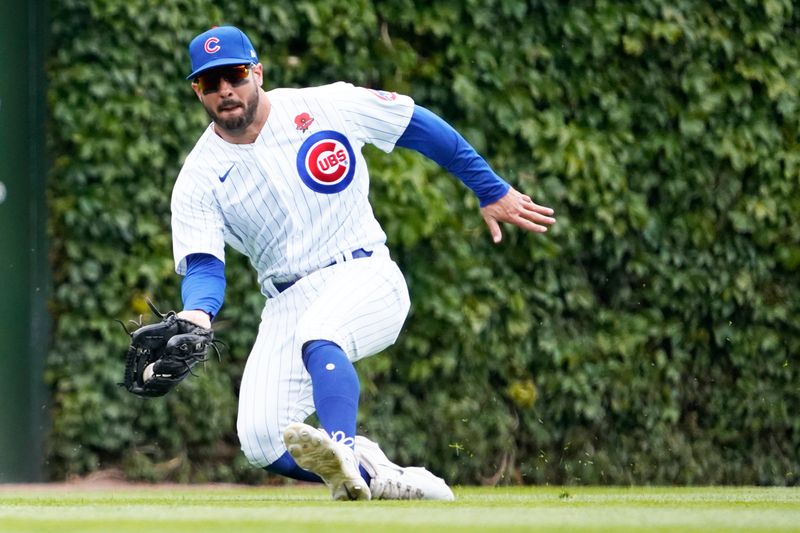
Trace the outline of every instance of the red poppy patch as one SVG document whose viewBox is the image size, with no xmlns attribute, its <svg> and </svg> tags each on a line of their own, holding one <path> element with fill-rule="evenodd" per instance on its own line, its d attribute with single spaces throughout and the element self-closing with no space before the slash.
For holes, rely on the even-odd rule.
<svg viewBox="0 0 800 533">
<path fill-rule="evenodd" d="M 296 125 L 296 129 L 302 132 L 306 132 L 314 121 L 314 118 L 309 115 L 309 114 L 305 112 L 300 114 L 295 117 L 294 121 Z"/>
</svg>

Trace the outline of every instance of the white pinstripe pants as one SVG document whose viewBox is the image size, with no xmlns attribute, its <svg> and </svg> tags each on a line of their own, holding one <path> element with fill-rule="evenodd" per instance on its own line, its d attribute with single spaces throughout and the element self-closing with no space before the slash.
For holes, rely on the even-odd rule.
<svg viewBox="0 0 800 533">
<path fill-rule="evenodd" d="M 264 467 L 275 461 L 286 451 L 282 436 L 283 429 L 291 422 L 304 421 L 314 410 L 311 379 L 303 364 L 301 350 L 305 342 L 318 339 L 329 340 L 339 345 L 353 362 L 381 351 L 395 342 L 407 315 L 410 303 L 405 279 L 397 266 L 388 256 L 375 255 L 339 263 L 317 271 L 303 278 L 277 297 L 268 299 L 264 308 L 258 335 L 245 367 L 240 390 L 237 429 L 243 452 L 253 465 Z"/>
</svg>

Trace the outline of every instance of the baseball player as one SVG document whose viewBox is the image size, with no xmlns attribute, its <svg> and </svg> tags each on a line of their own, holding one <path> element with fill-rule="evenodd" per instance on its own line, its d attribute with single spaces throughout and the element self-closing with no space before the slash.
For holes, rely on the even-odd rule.
<svg viewBox="0 0 800 533">
<path fill-rule="evenodd" d="M 360 384 L 353 363 L 394 344 L 410 307 L 406 283 L 385 244 L 386 236 L 374 216 L 368 199 L 369 173 L 360 149 L 368 142 L 389 153 L 396 146 L 414 149 L 442 165 L 475 192 L 494 242 L 501 241 L 501 221 L 534 232 L 545 232 L 554 221 L 552 209 L 538 205 L 503 181 L 456 131 L 441 119 L 403 95 L 340 83 L 314 88 L 262 90 L 263 68 L 248 37 L 234 26 L 216 27 L 195 37 L 189 45 L 191 86 L 212 120 L 185 161 L 174 187 L 171 206 L 174 255 L 177 273 L 184 276 L 182 283 L 183 310 L 177 315 L 208 329 L 223 304 L 225 281 L 225 243 L 250 258 L 266 300 L 256 341 L 246 362 L 240 392 L 237 428 L 243 452 L 252 464 L 289 478 L 327 483 L 335 500 L 397 499 L 454 499 L 445 481 L 420 467 L 401 467 L 391 462 L 376 443 L 355 433 Z M 306 425 L 303 420 L 316 411 L 322 428 Z"/>
</svg>

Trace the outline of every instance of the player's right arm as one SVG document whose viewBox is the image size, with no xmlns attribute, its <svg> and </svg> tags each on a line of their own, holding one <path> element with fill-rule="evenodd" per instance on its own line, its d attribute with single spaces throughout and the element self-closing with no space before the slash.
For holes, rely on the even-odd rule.
<svg viewBox="0 0 800 533">
<path fill-rule="evenodd" d="M 181 290 L 184 310 L 177 314 L 180 318 L 184 318 L 207 328 L 211 328 L 211 321 L 218 313 L 223 303 L 226 284 L 224 269 L 224 263 L 217 258 L 209 254 L 200 253 L 188 255 L 186 259 L 187 271 L 182 281 Z"/>
<path fill-rule="evenodd" d="M 171 203 L 173 250 L 176 272 L 184 276 L 181 287 L 183 310 L 177 315 L 205 327 L 210 327 L 211 321 L 218 313 L 224 300 L 225 283 L 224 262 L 224 227 L 222 218 L 212 190 L 208 180 L 204 180 L 201 173 L 193 172 L 190 163 L 181 172 L 173 190 Z"/>
</svg>

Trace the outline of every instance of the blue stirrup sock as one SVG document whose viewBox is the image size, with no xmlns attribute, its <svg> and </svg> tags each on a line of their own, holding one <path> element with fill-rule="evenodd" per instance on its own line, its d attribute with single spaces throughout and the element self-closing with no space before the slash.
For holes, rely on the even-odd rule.
<svg viewBox="0 0 800 533">
<path fill-rule="evenodd" d="M 356 422 L 360 389 L 358 377 L 352 363 L 341 348 L 333 342 L 322 340 L 315 340 L 305 344 L 302 351 L 303 362 L 312 379 L 313 397 L 318 417 L 323 428 L 333 438 L 353 448 L 356 431 Z M 321 478 L 315 474 L 299 467 L 287 451 L 273 463 L 264 468 L 266 471 L 303 481 L 322 482 Z M 360 472 L 368 485 L 372 479 L 361 465 Z"/>
<path fill-rule="evenodd" d="M 303 469 L 298 466 L 292 456 L 287 451 L 274 462 L 263 468 L 268 472 L 280 475 L 301 481 L 316 482 L 323 483 L 322 479 L 312 472 Z"/>
<path fill-rule="evenodd" d="M 333 439 L 353 448 L 360 391 L 360 385 L 354 366 L 342 349 L 335 343 L 323 340 L 314 340 L 305 344 L 302 352 L 303 362 L 312 379 L 314 405 L 321 425 Z"/>
<path fill-rule="evenodd" d="M 313 389 L 313 399 L 320 423 L 331 437 L 342 442 L 353 449 L 360 392 L 360 384 L 354 366 L 342 349 L 335 343 L 324 340 L 315 340 L 306 343 L 303 347 L 302 354 L 304 364 L 311 377 Z M 361 475 L 369 485 L 371 479 L 362 466 L 360 466 Z"/>
</svg>

